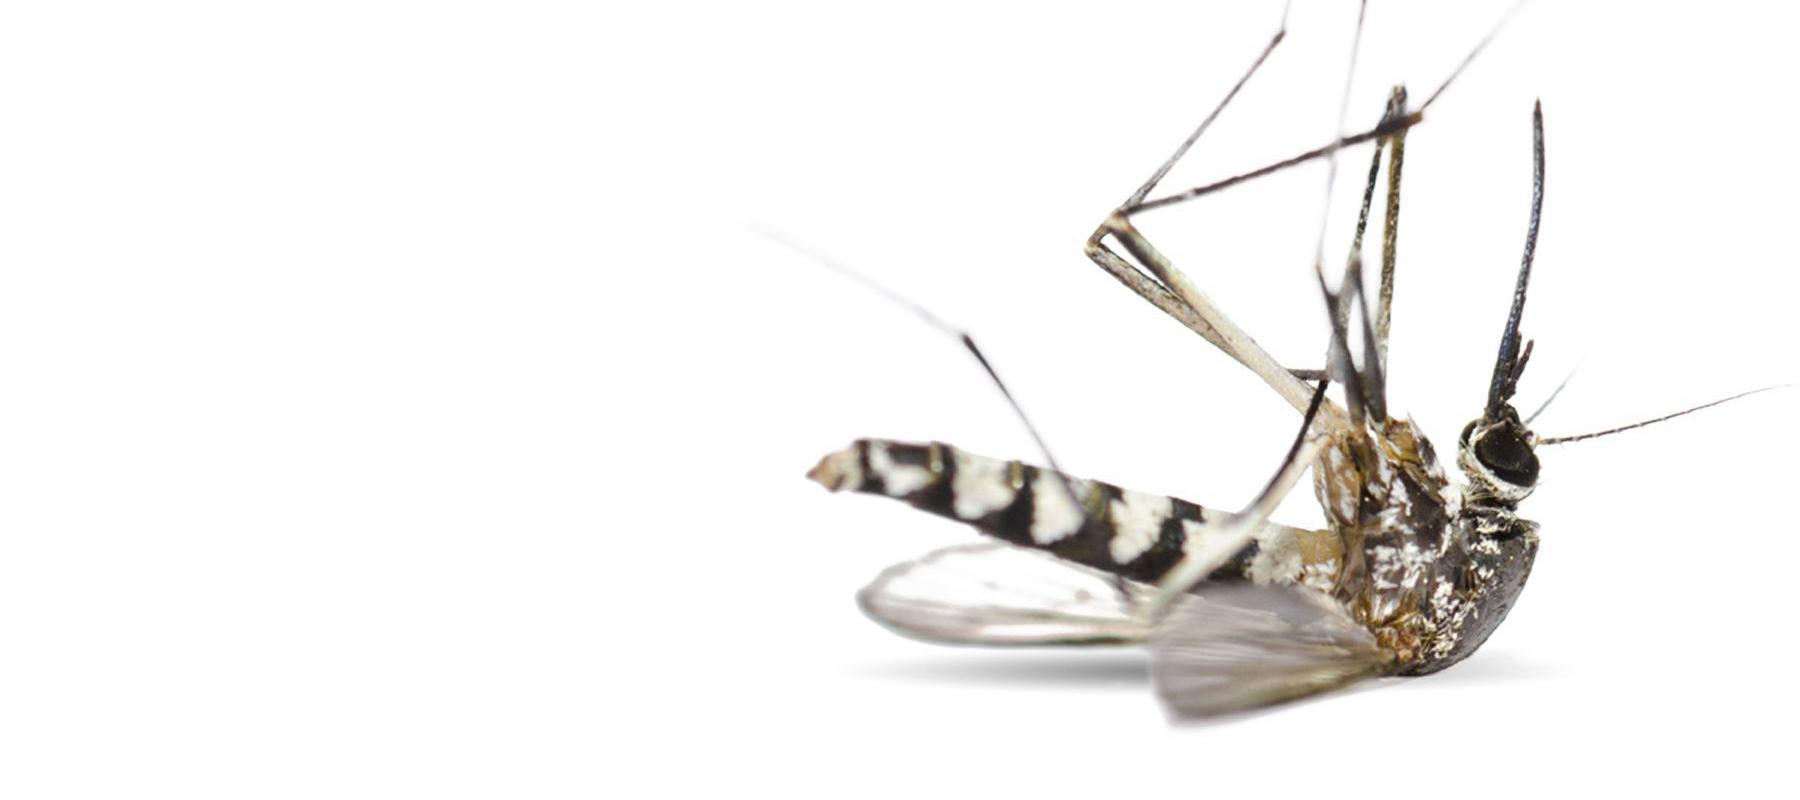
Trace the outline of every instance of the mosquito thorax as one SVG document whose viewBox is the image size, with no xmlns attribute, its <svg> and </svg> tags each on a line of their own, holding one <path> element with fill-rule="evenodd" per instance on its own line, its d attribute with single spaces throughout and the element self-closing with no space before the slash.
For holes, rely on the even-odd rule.
<svg viewBox="0 0 1800 800">
<path fill-rule="evenodd" d="M 1503 404 L 1499 412 L 1471 421 L 1462 432 L 1459 443 L 1458 464 L 1470 480 L 1469 500 L 1481 504 L 1513 507 L 1532 493 L 1539 476 L 1540 465 L 1534 451 L 1534 437 L 1511 406 Z"/>
</svg>

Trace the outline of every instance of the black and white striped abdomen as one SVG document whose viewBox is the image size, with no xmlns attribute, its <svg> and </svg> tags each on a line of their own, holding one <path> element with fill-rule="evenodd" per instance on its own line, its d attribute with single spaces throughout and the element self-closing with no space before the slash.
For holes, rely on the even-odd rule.
<svg viewBox="0 0 1800 800">
<path fill-rule="evenodd" d="M 823 458 L 808 476 L 833 491 L 857 491 L 902 499 L 917 508 L 966 523 L 991 536 L 1138 581 L 1155 582 L 1191 549 L 1203 546 L 1232 515 L 1175 498 L 1136 492 L 1103 482 L 1069 477 L 1015 461 L 1003 461 L 968 453 L 942 443 L 919 444 L 865 439 Z M 1343 549 L 1336 536 L 1326 531 L 1308 531 L 1270 523 L 1246 546 L 1211 576 L 1213 580 L 1251 579 L 1258 583 L 1305 583 L 1329 590 Z M 1079 501 L 1068 498 L 1071 489 Z"/>
</svg>

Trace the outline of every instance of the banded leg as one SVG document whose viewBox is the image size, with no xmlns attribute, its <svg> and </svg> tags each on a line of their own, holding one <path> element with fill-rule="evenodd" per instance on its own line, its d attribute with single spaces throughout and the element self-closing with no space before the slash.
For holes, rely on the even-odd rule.
<svg viewBox="0 0 1800 800">
<path fill-rule="evenodd" d="M 1130 580 L 1153 583 L 1163 579 L 1174 565 L 1197 554 L 1220 550 L 1219 536 L 1238 530 L 1239 517 L 1175 498 L 1132 491 L 1105 482 L 1084 480 L 1013 461 L 1003 461 L 972 454 L 942 443 L 913 444 L 883 440 L 862 440 L 821 460 L 808 476 L 833 491 L 856 491 L 901 499 L 919 509 L 965 523 L 990 536 Z M 1212 577 L 1219 580 L 1249 580 L 1259 583 L 1306 583 L 1328 589 L 1341 558 L 1342 544 L 1330 531 L 1308 531 L 1275 524 L 1259 524 L 1250 537 L 1233 540 Z M 1065 484 L 1079 500 L 1071 503 Z"/>
</svg>

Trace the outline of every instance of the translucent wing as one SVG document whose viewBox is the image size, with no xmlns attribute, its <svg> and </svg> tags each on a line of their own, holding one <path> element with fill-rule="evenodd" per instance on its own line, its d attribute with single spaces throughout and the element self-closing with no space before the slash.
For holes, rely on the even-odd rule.
<svg viewBox="0 0 1800 800">
<path fill-rule="evenodd" d="M 1120 582 L 1105 573 L 1005 543 L 989 542 L 944 548 L 887 569 L 857 595 L 860 607 L 873 620 L 909 637 L 941 643 L 995 645 L 1095 645 L 1136 643 L 1147 639 L 1148 629 L 1131 619 L 1131 598 L 1121 594 Z M 1145 586 L 1131 586 L 1126 591 L 1149 591 Z"/>
<path fill-rule="evenodd" d="M 1206 584 L 1178 605 L 1151 636 L 1152 676 L 1159 696 L 1179 716 L 1198 717 L 1251 709 L 1335 689 L 1381 672 L 1388 659 L 1369 632 L 1348 615 L 1336 601 L 1315 589 L 1292 585 Z"/>
</svg>

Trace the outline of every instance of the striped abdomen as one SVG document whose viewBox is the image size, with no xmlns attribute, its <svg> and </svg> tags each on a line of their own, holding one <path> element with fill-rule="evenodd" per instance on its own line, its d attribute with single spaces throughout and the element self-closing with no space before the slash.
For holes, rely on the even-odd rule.
<svg viewBox="0 0 1800 800">
<path fill-rule="evenodd" d="M 1044 550 L 1064 559 L 1140 581 L 1155 582 L 1191 549 L 1217 534 L 1230 514 L 1206 509 L 1183 500 L 1131 491 L 1103 482 L 1073 478 L 1015 461 L 1002 461 L 971 454 L 941 443 L 920 444 L 860 439 L 850 447 L 824 457 L 808 476 L 833 491 L 849 490 L 895 497 L 926 511 L 970 524 L 984 533 L 1023 546 Z M 1328 590 L 1336 574 L 1342 544 L 1330 532 L 1301 530 L 1271 523 L 1211 577 L 1215 579 L 1252 579 L 1259 583 L 1305 582 Z M 1071 502 L 1069 490 L 1079 499 Z"/>
</svg>

